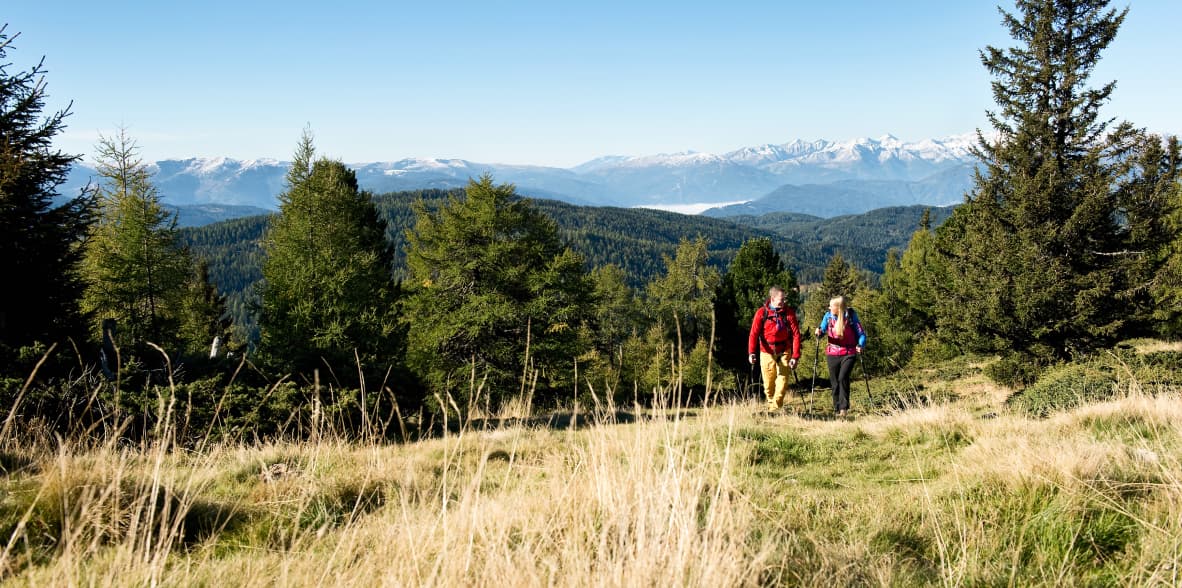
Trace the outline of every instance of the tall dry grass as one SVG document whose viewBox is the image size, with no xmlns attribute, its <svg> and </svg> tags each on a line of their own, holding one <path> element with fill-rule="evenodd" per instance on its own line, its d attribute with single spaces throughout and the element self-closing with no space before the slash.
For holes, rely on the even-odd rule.
<svg viewBox="0 0 1182 588">
<path fill-rule="evenodd" d="M 489 430 L 471 428 L 404 445 L 346 442 L 328 435 L 313 443 L 211 444 L 190 452 L 167 444 L 22 444 L 19 437 L 6 439 L 0 513 L 5 546 L 0 562 L 4 582 L 15 585 L 234 585 L 255 586 L 344 585 L 683 586 L 810 585 L 1178 585 L 1182 559 L 1182 403 L 1176 393 L 1128 396 L 1040 421 L 1009 413 L 1001 406 L 982 419 L 980 397 L 861 416 L 854 421 L 762 415 L 755 403 L 733 403 L 689 411 L 677 408 L 603 412 L 587 426 L 558 428 L 517 424 Z M 978 387 L 975 373 L 959 383 Z"/>
</svg>

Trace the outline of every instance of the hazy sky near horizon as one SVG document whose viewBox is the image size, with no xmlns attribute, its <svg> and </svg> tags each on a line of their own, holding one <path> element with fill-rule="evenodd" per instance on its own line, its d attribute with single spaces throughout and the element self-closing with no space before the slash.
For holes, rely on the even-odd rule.
<svg viewBox="0 0 1182 588">
<path fill-rule="evenodd" d="M 289 159 L 304 126 L 311 126 L 319 154 L 355 164 L 418 157 L 569 167 L 603 155 L 645 155 L 689 150 L 716 153 L 768 143 L 893 135 L 906 141 L 962 134 L 986 125 L 984 112 L 993 106 L 988 78 L 977 53 L 987 45 L 1012 47 L 994 2 L 937 0 L 798 2 L 473 2 L 302 2 L 42 2 L 9 2 L 2 17 L 9 36 L 20 34 L 8 49 L 9 74 L 28 69 L 44 56 L 50 110 L 74 103 L 58 148 L 90 157 L 97 137 L 123 126 L 138 143 L 145 160 L 214 156 Z M 1176 29 L 1182 20 L 1182 1 L 1132 0 L 1126 22 L 1094 73 L 1092 86 L 1117 79 L 1115 94 L 1103 114 L 1163 133 L 1182 134 L 1182 78 L 1176 68 L 1182 57 Z"/>
</svg>

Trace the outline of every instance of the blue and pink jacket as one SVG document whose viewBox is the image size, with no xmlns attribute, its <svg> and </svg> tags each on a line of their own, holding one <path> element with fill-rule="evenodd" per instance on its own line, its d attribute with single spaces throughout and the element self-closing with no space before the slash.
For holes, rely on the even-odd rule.
<svg viewBox="0 0 1182 588">
<path fill-rule="evenodd" d="M 846 325 L 841 338 L 837 337 L 834 331 L 836 321 L 834 316 L 830 312 L 826 312 L 819 327 L 827 336 L 828 344 L 826 348 L 826 355 L 835 356 L 855 355 L 858 347 L 865 348 L 866 334 L 856 313 L 852 309 L 846 311 Z"/>
</svg>

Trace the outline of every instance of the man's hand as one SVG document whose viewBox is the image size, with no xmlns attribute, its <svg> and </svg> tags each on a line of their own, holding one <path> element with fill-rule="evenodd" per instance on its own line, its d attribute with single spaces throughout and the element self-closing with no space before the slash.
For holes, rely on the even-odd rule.
<svg viewBox="0 0 1182 588">
<path fill-rule="evenodd" d="M 788 363 L 789 368 L 791 369 L 795 369 L 798 362 L 797 358 L 791 358 Z"/>
<path fill-rule="evenodd" d="M 753 365 L 757 362 L 757 354 L 753 353 L 752 353 L 750 354 L 749 355 L 749 363 Z"/>
</svg>

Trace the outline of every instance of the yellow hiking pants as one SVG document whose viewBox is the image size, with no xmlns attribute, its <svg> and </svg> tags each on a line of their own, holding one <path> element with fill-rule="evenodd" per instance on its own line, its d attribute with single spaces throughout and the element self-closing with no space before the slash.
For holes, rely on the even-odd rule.
<svg viewBox="0 0 1182 588">
<path fill-rule="evenodd" d="M 760 368 L 763 379 L 764 389 L 769 409 L 776 409 L 781 408 L 787 399 L 786 394 L 790 369 L 788 364 L 790 357 L 786 354 L 776 356 L 760 351 Z"/>
</svg>

